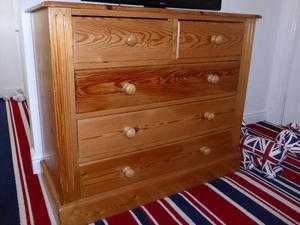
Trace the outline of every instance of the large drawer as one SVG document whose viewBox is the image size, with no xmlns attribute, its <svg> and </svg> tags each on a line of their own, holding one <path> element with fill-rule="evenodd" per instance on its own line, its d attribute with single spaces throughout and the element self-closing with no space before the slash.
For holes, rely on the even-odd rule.
<svg viewBox="0 0 300 225">
<path fill-rule="evenodd" d="M 234 97 L 225 99 L 203 102 L 197 102 L 160 108 L 115 115 L 84 119 L 78 121 L 79 161 L 84 162 L 123 154 L 151 147 L 186 139 L 193 136 L 197 136 L 215 130 L 224 129 L 232 126 L 234 119 Z"/>
<path fill-rule="evenodd" d="M 102 67 L 102 64 L 124 62 L 134 62 L 144 60 L 152 60 L 171 59 L 173 51 L 173 41 L 172 22 L 168 20 L 152 19 L 109 18 L 101 17 L 73 17 L 74 49 L 75 68 L 77 63 L 98 63 L 98 66 Z"/>
<path fill-rule="evenodd" d="M 240 66 L 240 62 L 227 62 L 225 63 L 209 63 L 169 66 L 158 66 L 129 68 L 107 69 L 91 71 L 76 71 L 76 104 L 78 113 L 88 112 L 100 110 L 107 110 L 125 107 L 131 107 L 162 103 L 169 101 L 193 98 L 200 98 L 234 94 L 236 92 Z M 126 89 L 126 85 L 129 85 L 129 89 Z"/>
<path fill-rule="evenodd" d="M 187 58 L 207 58 L 211 61 L 212 60 L 218 61 L 220 58 L 233 59 L 239 59 L 242 52 L 242 48 L 244 32 L 245 27 L 243 23 L 235 23 L 215 22 L 193 21 L 180 21 L 180 32 L 179 51 L 178 56 L 180 59 Z"/>
<path fill-rule="evenodd" d="M 98 161 L 97 163 L 86 164 L 80 166 L 81 192 L 83 197 L 89 196 L 94 194 L 112 190 L 123 186 L 128 185 L 144 180 L 152 178 L 157 178 L 165 174 L 172 173 L 178 171 L 186 170 L 190 168 L 202 166 L 204 167 L 208 164 L 212 164 L 218 160 L 222 160 L 231 155 L 236 154 L 231 143 L 231 132 L 227 131 L 227 132 L 204 136 L 180 143 L 164 147 L 153 149 L 124 156 L 105 160 Z"/>
</svg>

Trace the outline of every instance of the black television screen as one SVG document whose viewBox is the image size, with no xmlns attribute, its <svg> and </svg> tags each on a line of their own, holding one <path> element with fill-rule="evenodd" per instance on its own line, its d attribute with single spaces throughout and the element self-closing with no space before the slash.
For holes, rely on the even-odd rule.
<svg viewBox="0 0 300 225">
<path fill-rule="evenodd" d="M 176 8 L 197 9 L 216 10 L 220 10 L 221 6 L 222 0 L 81 0 L 84 1 L 94 2 L 109 3 L 119 4 L 138 5 L 142 5 L 146 7 L 165 7 Z"/>
</svg>

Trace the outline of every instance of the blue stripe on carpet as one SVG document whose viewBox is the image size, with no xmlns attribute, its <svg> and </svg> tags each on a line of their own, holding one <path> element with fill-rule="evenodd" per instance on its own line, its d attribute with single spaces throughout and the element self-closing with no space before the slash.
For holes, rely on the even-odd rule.
<svg viewBox="0 0 300 225">
<path fill-rule="evenodd" d="M 178 194 L 176 194 L 169 197 L 187 216 L 196 224 L 201 224 L 205 225 L 206 224 L 210 225 L 211 223 L 200 213 L 188 202 L 180 195 Z"/>
<path fill-rule="evenodd" d="M 291 170 L 296 172 L 300 174 L 300 168 L 299 168 L 295 166 L 290 164 L 291 163 L 284 162 L 281 164 L 285 167 L 289 168 Z"/>
<path fill-rule="evenodd" d="M 245 171 L 253 175 L 257 178 L 269 184 L 277 189 L 278 189 L 283 193 L 287 194 L 288 195 L 292 198 L 298 201 L 300 200 L 300 195 L 287 186 L 283 184 L 288 184 L 285 182 L 282 184 L 278 182 L 278 179 L 270 179 L 266 177 L 263 177 L 260 172 L 254 169 L 253 170 Z"/>
<path fill-rule="evenodd" d="M 147 215 L 145 214 L 141 208 L 135 208 L 131 210 L 138 219 L 142 225 L 152 225 L 152 223 L 149 219 Z"/>
<path fill-rule="evenodd" d="M 19 214 L 17 196 L 15 181 L 11 150 L 9 132 L 7 118 L 5 101 L 0 98 L 0 191 L 0 225 L 15 225 L 20 224 L 19 218 Z"/>
<path fill-rule="evenodd" d="M 95 222 L 95 225 L 105 225 L 104 221 L 102 220 Z"/>
<path fill-rule="evenodd" d="M 281 225 L 286 224 L 280 219 L 265 208 L 246 196 L 236 189 L 227 183 L 220 179 L 210 182 L 211 186 L 212 185 L 220 191 L 231 199 L 249 212 L 265 224 L 270 224 L 270 222 L 274 225 Z"/>
</svg>

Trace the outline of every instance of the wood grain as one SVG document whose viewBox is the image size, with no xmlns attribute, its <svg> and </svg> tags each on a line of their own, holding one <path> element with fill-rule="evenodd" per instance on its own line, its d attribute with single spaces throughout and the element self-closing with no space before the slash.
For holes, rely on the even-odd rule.
<svg viewBox="0 0 300 225">
<path fill-rule="evenodd" d="M 184 99 L 188 100 L 189 98 L 210 96 L 217 95 L 224 95 L 236 92 L 240 63 L 238 62 L 227 62 L 229 63 L 196 64 L 192 64 L 167 66 L 124 68 L 87 71 L 76 71 L 76 95 L 77 113 L 90 112 L 100 110 L 110 110 L 124 107 L 139 106 Z M 122 85 L 126 82 L 136 85 L 136 93 L 132 95 L 128 95 L 122 89 Z M 210 83 L 207 79 L 210 74 L 217 75 L 220 79 L 217 84 Z"/>
<path fill-rule="evenodd" d="M 78 169 L 76 152 L 77 144 L 77 140 L 75 112 L 76 112 L 75 103 L 74 71 L 72 43 L 72 26 L 71 13 L 70 9 L 59 9 L 51 8 L 49 11 L 49 17 L 50 21 L 49 26 L 50 41 L 51 47 L 51 72 L 53 79 L 52 83 L 54 104 L 54 112 L 53 116 L 55 120 L 55 138 L 58 150 L 58 154 L 57 161 L 59 173 L 59 180 L 62 191 L 62 203 L 70 202 L 80 197 L 79 173 Z"/>
<path fill-rule="evenodd" d="M 79 161 L 86 162 L 112 156 L 119 155 L 140 150 L 147 147 L 152 147 L 173 142 L 212 131 L 218 129 L 224 129 L 231 126 L 234 118 L 234 107 L 233 109 L 234 98 L 228 98 L 219 100 L 186 104 L 167 107 L 123 114 L 79 120 L 78 125 Z M 128 139 L 124 134 L 123 130 L 126 127 L 133 127 L 136 131 L 136 137 Z M 215 113 L 215 119 L 210 121 L 204 118 L 204 112 L 211 112 Z"/>
<path fill-rule="evenodd" d="M 148 179 L 184 169 L 198 165 L 203 165 L 216 161 L 224 156 L 224 155 L 233 154 L 233 149 L 231 141 L 231 131 L 226 131 L 228 132 L 209 135 L 176 144 L 132 154 L 121 157 L 112 158 L 99 161 L 95 163 L 88 163 L 80 166 L 81 180 L 81 191 L 83 197 L 89 196 L 114 189 Z M 127 167 L 131 168 L 134 172 L 133 177 L 128 178 L 123 175 L 122 170 Z M 206 147 L 211 150 L 210 154 L 206 155 L 201 150 L 202 147 Z"/>
<path fill-rule="evenodd" d="M 246 96 L 248 81 L 249 74 L 251 61 L 253 41 L 254 40 L 255 24 L 256 21 L 254 20 L 249 19 L 245 24 L 245 34 L 243 43 L 243 48 L 242 61 L 240 71 L 240 75 L 238 85 L 238 93 L 236 99 L 236 106 L 235 117 L 236 119 L 234 123 L 233 134 L 233 139 L 234 147 L 237 148 L 239 147 L 241 121 L 243 120 L 244 108 Z"/>
<path fill-rule="evenodd" d="M 73 17 L 74 39 L 74 53 L 75 63 L 105 63 L 125 61 L 132 61 L 170 59 L 172 58 L 173 45 L 172 38 L 172 22 L 167 20 L 151 20 L 123 18 Z"/>
<path fill-rule="evenodd" d="M 53 78 L 51 68 L 50 40 L 49 31 L 49 25 L 48 10 L 44 9 L 36 12 L 32 15 L 33 33 L 33 38 L 34 50 L 36 62 L 36 75 L 38 86 L 38 98 L 40 103 L 39 105 L 40 109 L 43 113 L 43 117 L 41 118 L 42 136 L 44 140 L 44 153 L 47 157 L 45 161 L 52 176 L 53 186 L 57 191 L 59 199 L 62 199 L 62 192 L 60 182 L 60 177 L 58 161 L 59 155 L 56 139 L 56 133 L 55 135 L 56 125 L 54 115 L 55 102 L 54 98 L 52 82 L 53 82 Z"/>
<path fill-rule="evenodd" d="M 47 157 L 42 163 L 45 180 L 54 200 L 55 206 L 61 225 L 87 224 L 96 220 L 182 190 L 237 169 L 239 164 L 239 157 L 236 147 L 239 140 L 239 128 L 243 113 L 256 15 L 250 15 L 181 11 L 176 10 L 102 6 L 93 4 L 87 4 L 52 2 L 44 2 L 33 9 L 33 30 L 41 109 L 43 120 L 43 138 Z M 125 95 L 120 89 L 125 82 L 136 85 L 136 93 L 132 85 L 127 91 L 132 95 Z M 214 75 L 207 84 L 208 72 Z M 125 177 L 119 174 L 125 168 Z M 126 133 L 122 130 L 126 127 Z"/>
<path fill-rule="evenodd" d="M 240 56 L 242 52 L 242 48 L 244 32 L 244 23 L 224 23 L 192 21 L 180 21 L 180 33 L 179 54 L 179 58 L 213 58 L 235 56 Z M 211 41 L 213 35 L 222 35 L 224 39 L 224 42 L 218 45 Z"/>
<path fill-rule="evenodd" d="M 187 169 L 183 169 L 170 174 L 164 175 L 148 180 L 143 181 L 138 183 L 89 197 L 64 206 L 61 210 L 61 217 L 62 219 L 61 224 L 66 225 L 71 225 L 75 224 L 79 225 L 83 225 L 94 222 L 98 219 L 107 217 L 133 208 L 138 206 L 183 190 L 193 187 L 202 183 L 229 173 L 237 169 L 239 165 L 239 162 L 236 156 L 227 155 L 211 164 L 199 165 L 195 165 L 194 167 Z"/>
</svg>

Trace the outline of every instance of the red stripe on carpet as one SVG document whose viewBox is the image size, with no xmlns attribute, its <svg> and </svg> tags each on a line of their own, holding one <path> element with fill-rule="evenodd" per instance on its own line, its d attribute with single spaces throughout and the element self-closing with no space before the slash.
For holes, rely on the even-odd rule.
<svg viewBox="0 0 300 225">
<path fill-rule="evenodd" d="M 284 177 L 295 184 L 300 185 L 300 174 L 293 170 L 286 167 L 284 167 L 282 175 Z"/>
<path fill-rule="evenodd" d="M 188 224 L 176 211 L 165 199 L 161 199 L 160 201 L 169 211 L 182 225 L 188 225 Z"/>
<path fill-rule="evenodd" d="M 288 156 L 285 160 L 286 162 L 296 167 L 296 168 L 300 168 L 300 160 L 290 155 L 288 155 Z"/>
<path fill-rule="evenodd" d="M 249 191 L 250 191 L 257 196 L 266 203 L 268 203 L 269 207 L 274 209 L 280 214 L 285 217 L 289 216 L 292 219 L 296 221 L 300 221 L 300 214 L 298 214 L 295 210 L 288 207 L 287 206 L 287 205 L 268 194 L 264 191 L 258 188 L 249 182 L 238 176 L 234 174 L 232 174 L 226 177 L 231 178 L 231 180 L 235 182 L 235 184 L 249 193 Z"/>
<path fill-rule="evenodd" d="M 190 193 L 186 191 L 181 193 L 181 194 L 189 200 L 199 211 L 210 219 L 213 223 L 217 225 L 218 224 L 222 224 L 222 222 L 220 222 L 217 216 L 208 210 L 205 206 L 201 205 L 199 201 L 190 194 Z"/>
<path fill-rule="evenodd" d="M 18 167 L 21 185 L 22 186 L 22 190 L 24 202 L 23 201 L 25 210 L 27 224 L 29 225 L 31 224 L 30 220 L 31 222 L 29 211 L 28 201 L 26 191 L 24 180 L 24 175 L 22 170 L 21 161 L 20 151 L 19 146 L 21 146 L 17 144 L 18 140 L 17 133 L 16 129 L 17 129 L 16 125 L 14 121 L 15 120 L 14 116 L 11 102 L 9 102 L 9 111 L 11 119 L 13 135 L 14 140 L 15 144 L 16 154 Z M 23 203 L 18 203 L 21 204 Z"/>
<path fill-rule="evenodd" d="M 241 211 L 225 199 L 208 187 L 204 185 L 200 186 L 192 189 L 188 191 L 190 193 L 199 201 L 213 212 L 221 220 L 226 224 L 237 225 L 243 224 L 244 225 L 250 225 L 257 224 L 247 216 Z"/>
<path fill-rule="evenodd" d="M 11 101 L 11 105 L 15 123 L 17 128 L 17 137 L 19 141 L 21 155 L 21 159 L 23 162 L 23 167 L 27 184 L 33 214 L 35 225 L 51 225 L 50 220 L 41 189 L 39 181 L 37 175 L 33 174 L 30 151 L 29 143 L 27 139 L 26 133 L 20 112 L 20 110 L 17 101 Z"/>
<path fill-rule="evenodd" d="M 256 177 L 249 173 L 245 171 L 238 171 L 241 173 L 248 177 L 249 177 L 253 180 L 271 191 L 275 193 L 281 197 L 287 200 L 298 207 L 300 207 L 300 202 L 295 201 L 294 199 L 282 192 L 275 187 L 267 183 L 262 181 Z"/>
<path fill-rule="evenodd" d="M 157 221 L 160 224 L 170 225 L 174 225 L 178 224 L 166 210 L 156 201 L 145 205 L 144 206 L 149 212 Z"/>
<path fill-rule="evenodd" d="M 127 225 L 138 225 L 138 224 L 132 216 L 130 212 L 128 211 L 123 213 L 122 213 L 115 216 L 113 216 L 109 218 L 106 219 L 106 220 L 109 224 L 110 225 L 120 225 L 120 221 L 122 221 L 122 224 Z"/>
</svg>

